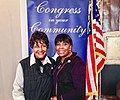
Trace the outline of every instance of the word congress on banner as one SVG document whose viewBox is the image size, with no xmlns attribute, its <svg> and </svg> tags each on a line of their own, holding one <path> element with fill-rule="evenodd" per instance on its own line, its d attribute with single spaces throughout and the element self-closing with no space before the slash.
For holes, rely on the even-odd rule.
<svg viewBox="0 0 120 100">
<path fill-rule="evenodd" d="M 30 40 L 30 37 L 33 32 L 37 30 L 40 31 L 45 32 L 49 38 L 50 44 L 47 54 L 52 57 L 55 53 L 55 49 L 54 40 L 56 36 L 57 35 L 63 33 L 70 35 L 73 41 L 73 51 L 78 53 L 78 54 L 85 62 L 86 56 L 86 51 L 87 37 L 87 33 L 88 15 L 88 9 L 89 1 L 87 0 L 49 0 L 27 0 L 27 9 L 28 27 L 28 40 Z M 29 54 L 33 53 L 32 52 L 31 48 L 29 48 Z"/>
</svg>

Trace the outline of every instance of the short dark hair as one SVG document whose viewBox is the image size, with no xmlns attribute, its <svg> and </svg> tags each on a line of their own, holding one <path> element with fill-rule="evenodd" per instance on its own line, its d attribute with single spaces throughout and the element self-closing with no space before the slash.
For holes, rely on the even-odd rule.
<svg viewBox="0 0 120 100">
<path fill-rule="evenodd" d="M 32 49 L 35 43 L 36 41 L 36 43 L 39 42 L 43 41 L 47 46 L 48 49 L 49 45 L 49 41 L 47 36 L 46 33 L 38 31 L 35 31 L 32 35 L 30 41 L 30 46 Z"/>
<path fill-rule="evenodd" d="M 73 45 L 73 43 L 71 37 L 67 34 L 61 33 L 63 34 L 58 34 L 55 39 L 55 46 L 58 42 L 62 42 L 63 41 L 65 43 L 70 43 L 68 44 Z"/>
</svg>

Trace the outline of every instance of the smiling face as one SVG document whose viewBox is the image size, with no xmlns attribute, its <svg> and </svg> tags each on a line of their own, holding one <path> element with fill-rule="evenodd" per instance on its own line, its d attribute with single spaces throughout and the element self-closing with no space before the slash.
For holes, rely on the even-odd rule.
<svg viewBox="0 0 120 100">
<path fill-rule="evenodd" d="M 43 63 L 44 59 L 44 58 L 48 49 L 49 45 L 49 41 L 47 36 L 46 33 L 38 31 L 35 31 L 32 35 L 30 41 L 30 46 L 32 49 L 36 58 L 40 59 Z"/>
<path fill-rule="evenodd" d="M 36 58 L 41 59 L 45 57 L 47 50 L 47 45 L 42 41 L 36 41 L 34 44 L 32 50 L 33 48 L 34 55 L 35 53 Z"/>
<path fill-rule="evenodd" d="M 62 59 L 63 60 L 68 57 L 69 57 L 71 53 L 71 49 L 72 47 L 69 43 L 65 42 L 61 41 L 63 42 L 58 41 L 60 42 L 57 42 L 56 47 L 56 51 L 57 53 Z"/>
</svg>

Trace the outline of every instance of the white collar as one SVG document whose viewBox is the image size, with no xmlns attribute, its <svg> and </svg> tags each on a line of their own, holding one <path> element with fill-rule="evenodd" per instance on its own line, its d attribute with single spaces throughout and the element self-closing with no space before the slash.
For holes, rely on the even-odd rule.
<svg viewBox="0 0 120 100">
<path fill-rule="evenodd" d="M 36 63 L 35 56 L 34 58 L 34 53 L 32 53 L 30 57 L 30 66 L 31 66 Z M 48 64 L 46 63 L 52 64 L 49 58 L 47 57 L 49 56 L 46 56 L 44 62 L 42 63 L 43 65 Z"/>
</svg>

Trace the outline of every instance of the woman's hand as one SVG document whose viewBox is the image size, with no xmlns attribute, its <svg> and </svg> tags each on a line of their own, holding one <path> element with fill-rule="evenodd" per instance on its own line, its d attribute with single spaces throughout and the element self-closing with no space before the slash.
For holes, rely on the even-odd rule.
<svg viewBox="0 0 120 100">
<path fill-rule="evenodd" d="M 55 96 L 50 99 L 52 100 L 57 100 L 57 97 Z"/>
</svg>

